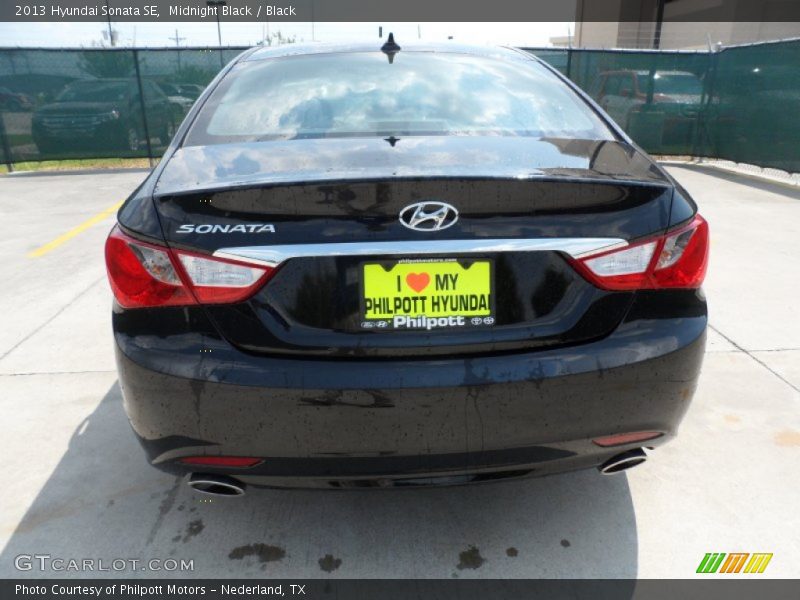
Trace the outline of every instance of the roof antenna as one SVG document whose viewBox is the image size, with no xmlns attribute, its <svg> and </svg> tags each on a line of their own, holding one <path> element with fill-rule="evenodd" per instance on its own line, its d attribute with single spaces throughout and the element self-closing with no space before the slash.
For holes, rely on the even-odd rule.
<svg viewBox="0 0 800 600">
<path fill-rule="evenodd" d="M 381 51 L 387 55 L 389 63 L 392 64 L 394 59 L 394 55 L 401 50 L 401 47 L 395 42 L 394 38 L 393 33 L 390 32 L 387 41 L 381 46 Z"/>
</svg>

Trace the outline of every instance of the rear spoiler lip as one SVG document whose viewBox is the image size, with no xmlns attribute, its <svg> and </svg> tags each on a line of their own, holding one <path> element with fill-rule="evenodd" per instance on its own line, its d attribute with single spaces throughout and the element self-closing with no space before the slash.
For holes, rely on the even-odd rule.
<svg viewBox="0 0 800 600">
<path fill-rule="evenodd" d="M 432 240 L 322 243 L 282 245 L 268 245 L 221 248 L 212 254 L 217 258 L 244 261 L 273 268 L 292 258 L 347 256 L 421 256 L 438 254 L 455 255 L 500 252 L 554 251 L 566 253 L 573 258 L 581 258 L 627 246 L 629 242 L 620 238 L 577 238 L 516 238 Z"/>
<path fill-rule="evenodd" d="M 459 174 L 451 173 L 439 175 L 430 174 L 404 175 L 343 174 L 332 177 L 328 174 L 317 177 L 306 173 L 283 177 L 263 178 L 235 181 L 223 181 L 216 183 L 201 185 L 189 185 L 171 188 L 160 187 L 153 194 L 154 198 L 250 189 L 257 187 L 262 188 L 310 185 L 332 185 L 362 183 L 383 183 L 389 181 L 467 181 L 506 180 L 540 182 L 601 184 L 610 185 L 641 186 L 668 190 L 675 186 L 668 180 L 636 179 L 632 178 L 609 176 L 600 177 L 595 174 L 591 176 L 542 174 L 494 174 L 478 175 L 473 171 L 468 174 Z"/>
</svg>

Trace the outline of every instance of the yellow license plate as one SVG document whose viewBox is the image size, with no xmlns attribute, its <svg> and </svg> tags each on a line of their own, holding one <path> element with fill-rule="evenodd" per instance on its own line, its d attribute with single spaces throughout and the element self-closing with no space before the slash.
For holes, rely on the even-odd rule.
<svg viewBox="0 0 800 600">
<path fill-rule="evenodd" d="M 362 282 L 362 329 L 427 329 L 494 325 L 494 312 L 492 260 L 439 260 L 407 260 L 395 262 L 367 263 L 363 265 Z"/>
</svg>

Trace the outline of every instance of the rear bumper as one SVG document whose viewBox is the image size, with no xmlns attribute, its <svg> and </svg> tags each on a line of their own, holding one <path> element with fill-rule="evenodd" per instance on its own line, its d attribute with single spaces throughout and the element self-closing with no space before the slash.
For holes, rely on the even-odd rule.
<svg viewBox="0 0 800 600">
<path fill-rule="evenodd" d="M 644 445 L 656 446 L 673 437 L 693 395 L 704 352 L 706 323 L 705 303 L 700 292 L 683 292 L 692 296 L 669 304 L 674 317 L 664 318 L 664 305 L 637 301 L 618 330 L 603 340 L 568 348 L 469 358 L 364 361 L 273 358 L 243 354 L 215 335 L 209 323 L 205 334 L 202 313 L 186 315 L 186 333 L 162 337 L 127 334 L 124 310 L 115 313 L 118 367 L 128 416 L 153 465 L 169 471 L 227 473 L 250 485 L 339 485 L 342 481 L 404 479 L 410 483 L 432 477 L 481 479 L 481 474 L 537 475 L 596 466 L 610 457 L 641 443 L 602 449 L 591 442 L 592 438 L 631 431 L 661 431 L 663 436 Z M 202 454 L 262 457 L 264 462 L 250 469 L 192 469 L 175 461 L 183 456 Z"/>
</svg>

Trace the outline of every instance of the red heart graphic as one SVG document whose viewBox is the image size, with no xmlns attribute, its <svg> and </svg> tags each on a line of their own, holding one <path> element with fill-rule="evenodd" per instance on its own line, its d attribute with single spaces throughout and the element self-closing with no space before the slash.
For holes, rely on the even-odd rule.
<svg viewBox="0 0 800 600">
<path fill-rule="evenodd" d="M 418 293 L 425 289 L 429 285 L 430 281 L 430 277 L 428 273 L 409 273 L 406 277 L 406 281 L 408 286 Z"/>
</svg>

